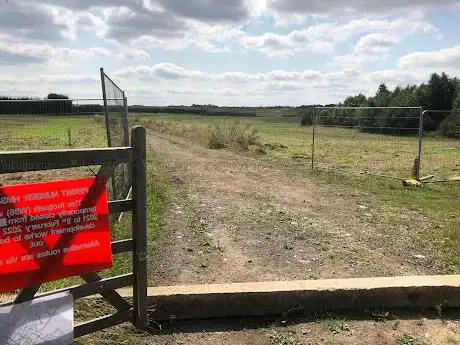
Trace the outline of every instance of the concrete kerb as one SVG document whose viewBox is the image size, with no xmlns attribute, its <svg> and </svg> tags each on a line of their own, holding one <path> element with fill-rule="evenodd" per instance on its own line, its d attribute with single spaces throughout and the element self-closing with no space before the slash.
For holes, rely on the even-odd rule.
<svg viewBox="0 0 460 345">
<path fill-rule="evenodd" d="M 153 287 L 148 289 L 148 303 L 151 310 L 150 319 L 157 321 L 176 319 L 203 319 L 235 317 L 280 315 L 294 309 L 299 310 L 306 314 L 316 314 L 334 311 L 357 311 L 377 309 L 406 309 L 411 310 L 432 309 L 439 305 L 445 308 L 460 308 L 460 275 L 442 275 L 440 276 L 414 276 L 392 277 L 289 281 L 178 286 Z M 119 293 L 126 298 L 132 297 L 132 289 L 120 289 Z"/>
</svg>

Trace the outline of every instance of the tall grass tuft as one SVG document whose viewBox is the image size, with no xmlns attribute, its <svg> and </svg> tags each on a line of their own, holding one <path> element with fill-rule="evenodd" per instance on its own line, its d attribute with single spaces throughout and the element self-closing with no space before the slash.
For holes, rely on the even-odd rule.
<svg viewBox="0 0 460 345">
<path fill-rule="evenodd" d="M 230 148 L 234 150 L 248 150 L 251 145 L 260 146 L 258 139 L 259 139 L 257 128 L 254 128 L 250 125 L 246 124 L 242 124 L 238 121 L 233 121 L 231 122 L 227 122 L 215 124 L 208 127 L 207 132 L 208 135 L 207 146 L 213 149 Z"/>
<path fill-rule="evenodd" d="M 225 121 L 212 124 L 205 126 L 196 122 L 171 122 L 151 119 L 140 117 L 135 122 L 141 124 L 158 132 L 187 138 L 200 143 L 211 149 L 219 149 L 228 148 L 237 151 L 246 151 L 252 146 L 262 147 L 259 141 L 259 134 L 258 129 L 248 124 L 241 123 L 240 121 Z"/>
</svg>

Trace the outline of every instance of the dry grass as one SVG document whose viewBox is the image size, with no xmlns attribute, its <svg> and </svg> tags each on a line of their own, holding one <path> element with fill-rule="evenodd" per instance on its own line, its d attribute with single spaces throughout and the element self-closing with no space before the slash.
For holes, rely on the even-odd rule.
<svg viewBox="0 0 460 345">
<path fill-rule="evenodd" d="M 217 149 L 228 148 L 237 151 L 247 151 L 252 146 L 261 146 L 259 140 L 258 129 L 251 124 L 245 123 L 238 121 L 223 121 L 215 123 L 204 124 L 194 121 L 183 121 L 173 122 L 160 120 L 150 119 L 146 117 L 138 117 L 133 121 L 158 132 L 187 138 L 200 143 L 211 149 Z"/>
</svg>

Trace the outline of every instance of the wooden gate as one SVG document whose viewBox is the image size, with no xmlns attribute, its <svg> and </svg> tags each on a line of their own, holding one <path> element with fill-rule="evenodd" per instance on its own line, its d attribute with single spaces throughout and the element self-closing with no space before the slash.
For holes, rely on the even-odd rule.
<svg viewBox="0 0 460 345">
<path fill-rule="evenodd" d="M 0 174 L 59 169 L 87 166 L 102 165 L 97 173 L 98 177 L 105 177 L 107 181 L 111 178 L 116 167 L 123 162 L 131 164 L 132 182 L 132 199 L 109 201 L 109 214 L 132 211 L 132 238 L 111 243 L 113 255 L 121 253 L 133 252 L 132 273 L 104 279 L 97 272 L 81 275 L 86 284 L 49 292 L 36 297 L 67 291 L 73 295 L 74 300 L 93 295 L 99 294 L 116 309 L 116 313 L 78 325 L 74 329 L 74 337 L 76 338 L 122 323 L 130 321 L 139 329 L 145 329 L 147 325 L 147 262 L 146 207 L 146 137 L 144 128 L 136 125 L 131 132 L 131 146 L 99 149 L 14 152 L 0 153 Z M 15 300 L 9 305 L 29 301 L 35 298 L 40 286 L 30 286 L 20 291 Z M 117 293 L 116 289 L 129 286 L 133 286 L 133 299 L 132 304 Z"/>
</svg>

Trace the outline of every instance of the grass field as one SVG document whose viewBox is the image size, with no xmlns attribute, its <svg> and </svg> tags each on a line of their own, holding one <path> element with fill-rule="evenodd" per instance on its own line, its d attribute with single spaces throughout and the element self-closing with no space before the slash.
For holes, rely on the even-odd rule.
<svg viewBox="0 0 460 345">
<path fill-rule="evenodd" d="M 8 116 L 0 116 L 0 124 L 2 129 L 0 136 L 0 149 L 5 151 L 49 149 L 81 148 L 92 147 L 104 147 L 106 142 L 105 135 L 105 129 L 102 122 L 95 120 L 94 116 L 84 116 L 71 118 L 58 116 Z"/>
<path fill-rule="evenodd" d="M 302 178 L 306 177 L 318 185 L 324 185 L 352 195 L 356 192 L 367 194 L 372 202 L 372 210 L 366 210 L 366 220 L 377 228 L 396 235 L 401 227 L 418 228 L 413 234 L 418 248 L 432 252 L 443 266 L 443 273 L 460 273 L 460 260 L 458 253 L 460 242 L 460 183 L 448 183 L 428 184 L 419 189 L 406 189 L 399 180 L 364 175 L 345 173 L 341 170 L 367 171 L 388 175 L 408 177 L 417 151 L 417 139 L 413 137 L 397 137 L 358 133 L 352 130 L 317 127 L 315 166 L 329 169 L 311 169 L 312 127 L 300 127 L 298 118 L 285 118 L 274 116 L 238 119 L 241 125 L 234 126 L 235 117 L 220 117 L 164 115 L 144 116 L 132 114 L 132 124 L 137 123 L 145 125 L 152 136 L 163 134 L 187 138 L 208 146 L 211 132 L 217 135 L 235 136 L 235 140 L 225 139 L 223 145 L 245 156 L 263 161 L 288 174 Z M 66 148 L 105 147 L 105 131 L 103 122 L 97 121 L 93 117 L 63 118 L 59 117 L 21 118 L 0 118 L 0 150 L 57 149 Z M 424 153 L 422 157 L 422 174 L 435 174 L 438 179 L 460 174 L 460 141 L 431 137 L 424 139 Z M 149 244 L 154 243 L 163 224 L 163 216 L 168 204 L 168 188 L 165 183 L 156 157 L 150 152 L 148 158 L 148 214 Z M 132 327 L 122 326 L 78 340 L 77 344 L 126 344 L 137 343 L 145 334 L 136 334 Z M 57 172 L 5 175 L 0 178 L 0 183 L 5 185 L 50 179 L 89 176 L 89 169 L 75 169 Z M 80 302 L 77 306 L 76 317 L 78 321 L 100 316 L 109 309 Z M 104 277 L 128 272 L 131 259 L 130 254 L 114 257 L 114 269 L 104 272 Z M 130 216 L 126 215 L 121 223 L 111 230 L 114 240 L 130 237 Z M 42 290 L 50 290 L 82 282 L 76 278 L 45 284 Z M 220 128 L 222 132 L 216 132 L 214 128 Z"/>
<path fill-rule="evenodd" d="M 137 121 L 154 130 L 185 137 L 207 144 L 207 129 L 220 124 L 232 124 L 235 120 L 240 122 L 242 127 L 250 126 L 250 130 L 257 129 L 259 143 L 246 153 L 255 154 L 259 159 L 273 161 L 284 166 L 290 171 L 316 179 L 319 183 L 361 191 L 374 195 L 382 209 L 372 217 L 371 221 L 387 228 L 409 225 L 415 220 L 400 216 L 398 210 L 408 210 L 422 214 L 436 224 L 434 229 L 416 235 L 420 246 L 433 248 L 440 260 L 445 263 L 447 272 L 459 271 L 460 265 L 458 250 L 460 243 L 460 218 L 457 213 L 460 208 L 460 182 L 424 184 L 424 188 L 413 190 L 403 187 L 401 181 L 396 179 L 358 174 L 343 173 L 344 171 L 367 172 L 405 178 L 410 177 L 413 163 L 418 151 L 418 138 L 363 133 L 350 129 L 317 127 L 315 143 L 315 167 L 326 169 L 311 169 L 312 127 L 300 127 L 298 118 L 264 117 L 251 118 L 215 117 L 166 114 L 168 115 L 138 116 Z M 460 175 L 460 140 L 441 138 L 430 135 L 423 139 L 422 175 L 435 175 L 435 180 L 441 180 L 447 177 Z M 197 137 L 194 133 L 199 130 L 203 132 Z"/>
<path fill-rule="evenodd" d="M 379 174 L 387 174 L 392 176 L 406 178 L 410 176 L 413 162 L 418 152 L 418 137 L 395 136 L 361 133 L 357 130 L 353 129 L 322 127 L 318 126 L 315 130 L 315 166 L 332 169 L 340 169 L 360 172 L 364 171 Z M 312 147 L 312 127 L 299 127 L 299 118 L 284 118 L 272 116 L 248 118 L 198 116 L 166 114 L 140 117 L 141 122 L 151 126 L 159 122 L 176 124 L 173 128 L 193 128 L 210 126 L 226 122 L 231 123 L 237 121 L 244 125 L 250 125 L 257 129 L 261 144 L 266 147 L 269 154 L 278 157 L 302 159 L 307 163 L 311 163 Z M 448 176 L 460 174 L 460 140 L 441 138 L 426 136 L 423 140 L 422 174 L 435 174 L 437 178 L 443 179 Z"/>
</svg>

